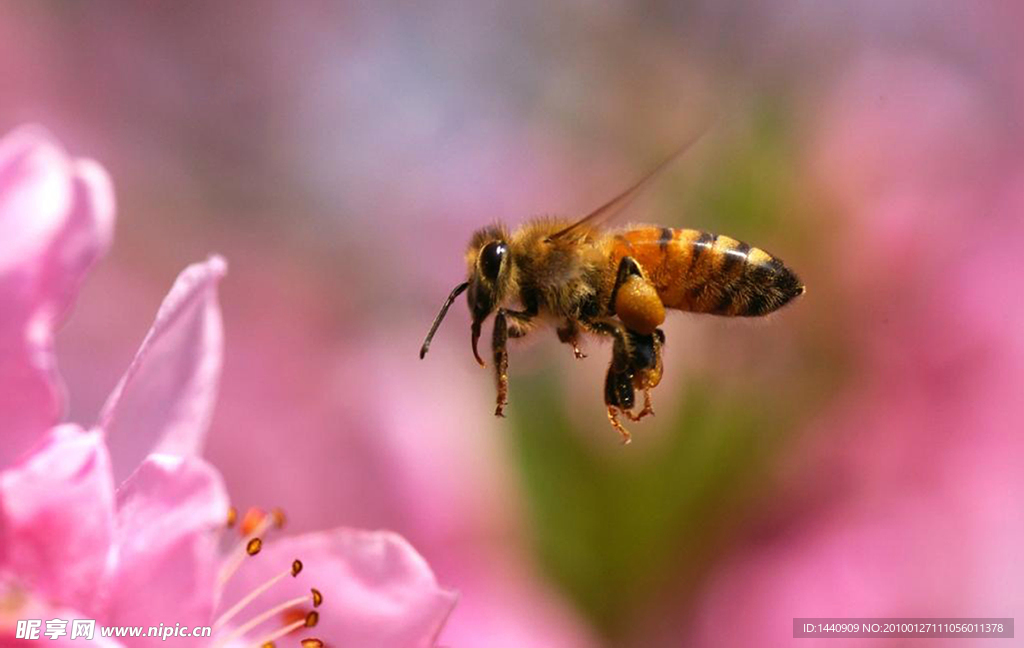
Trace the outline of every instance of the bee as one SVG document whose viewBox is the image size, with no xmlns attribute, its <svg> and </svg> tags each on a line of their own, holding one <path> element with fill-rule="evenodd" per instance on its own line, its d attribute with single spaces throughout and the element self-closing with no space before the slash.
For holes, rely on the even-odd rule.
<svg viewBox="0 0 1024 648">
<path fill-rule="evenodd" d="M 692 140 L 639 181 L 592 212 L 576 220 L 556 218 L 537 218 L 512 231 L 497 223 L 474 232 L 465 255 L 469 278 L 452 290 L 439 311 L 419 352 L 423 359 L 436 332 L 455 299 L 465 291 L 471 316 L 471 347 L 478 364 L 486 366 L 477 348 L 483 322 L 493 313 L 492 353 L 497 387 L 496 416 L 503 416 L 508 399 L 508 339 L 525 337 L 543 320 L 554 321 L 559 341 L 570 345 L 577 360 L 586 357 L 578 345 L 584 333 L 612 339 L 612 356 L 605 378 L 604 397 L 608 420 L 626 444 L 632 437 L 619 419 L 620 413 L 636 422 L 653 413 L 650 393 L 662 379 L 665 336 L 660 327 L 669 309 L 731 317 L 760 317 L 775 311 L 806 291 L 801 281 L 778 257 L 736 239 L 699 230 L 643 225 L 609 228 L 603 224 L 624 209 L 658 174 L 692 144 Z M 634 414 L 637 390 L 643 393 L 643 406 Z"/>
</svg>

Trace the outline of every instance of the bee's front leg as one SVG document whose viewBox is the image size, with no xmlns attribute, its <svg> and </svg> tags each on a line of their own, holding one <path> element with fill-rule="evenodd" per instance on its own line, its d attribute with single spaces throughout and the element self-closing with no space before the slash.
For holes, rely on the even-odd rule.
<svg viewBox="0 0 1024 648">
<path fill-rule="evenodd" d="M 517 338 L 526 335 L 532 324 L 530 313 L 508 310 L 499 308 L 495 316 L 492 340 L 493 355 L 496 374 L 497 394 L 496 416 L 504 417 L 504 409 L 508 401 L 508 363 L 507 342 L 510 337 Z"/>
<path fill-rule="evenodd" d="M 498 309 L 494 322 L 492 344 L 497 386 L 497 403 L 495 416 L 504 417 L 504 408 L 507 404 L 508 384 L 508 362 L 507 343 L 509 330 L 506 315 L 504 309 Z"/>
</svg>

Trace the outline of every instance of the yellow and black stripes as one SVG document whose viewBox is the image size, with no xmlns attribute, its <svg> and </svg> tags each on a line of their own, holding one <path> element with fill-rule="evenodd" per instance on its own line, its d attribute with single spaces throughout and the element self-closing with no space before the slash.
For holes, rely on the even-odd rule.
<svg viewBox="0 0 1024 648">
<path fill-rule="evenodd" d="M 617 259 L 628 254 L 638 262 L 656 289 L 666 307 L 689 311 L 729 316 L 761 316 L 776 310 L 804 291 L 800 279 L 779 260 L 765 251 L 732 238 L 697 230 L 645 227 L 626 232 L 616 239 L 613 257 Z"/>
</svg>

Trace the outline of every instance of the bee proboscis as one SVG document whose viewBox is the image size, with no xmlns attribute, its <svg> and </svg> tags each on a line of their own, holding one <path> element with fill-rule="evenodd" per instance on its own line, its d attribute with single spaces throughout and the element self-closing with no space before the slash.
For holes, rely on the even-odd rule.
<svg viewBox="0 0 1024 648">
<path fill-rule="evenodd" d="M 472 318 L 471 339 L 474 357 L 483 366 L 478 347 L 482 323 L 494 313 L 492 349 L 497 385 L 496 416 L 503 416 L 508 394 L 508 339 L 523 337 L 543 319 L 555 319 L 559 340 L 571 346 L 576 358 L 585 358 L 578 344 L 583 333 L 613 338 L 613 351 L 603 390 L 608 419 L 627 444 L 631 436 L 619 420 L 620 413 L 635 421 L 653 413 L 650 392 L 660 382 L 663 370 L 662 349 L 666 338 L 660 327 L 669 309 L 726 316 L 759 317 L 775 311 L 806 291 L 800 280 L 781 260 L 764 250 L 732 238 L 697 230 L 641 225 L 612 229 L 600 225 L 621 211 L 662 170 L 689 147 L 692 140 L 638 182 L 591 213 L 575 221 L 556 218 L 537 218 L 512 231 L 499 224 L 475 231 L 466 253 L 468 279 L 453 289 L 435 319 L 419 353 L 424 358 L 435 333 L 454 300 L 465 291 Z M 636 390 L 643 391 L 643 406 L 635 414 Z"/>
</svg>

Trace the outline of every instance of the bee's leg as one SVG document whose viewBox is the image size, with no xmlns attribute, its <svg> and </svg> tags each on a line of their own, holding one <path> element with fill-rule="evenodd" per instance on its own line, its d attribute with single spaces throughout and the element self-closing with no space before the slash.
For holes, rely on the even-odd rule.
<svg viewBox="0 0 1024 648">
<path fill-rule="evenodd" d="M 507 342 L 509 334 L 509 328 L 505 310 L 499 308 L 496 313 L 493 330 L 492 345 L 497 385 L 497 403 L 495 416 L 504 417 L 504 408 L 507 404 L 508 398 L 508 363 Z"/>
<path fill-rule="evenodd" d="M 658 328 L 651 335 L 638 333 L 613 320 L 581 320 L 580 325 L 590 332 L 614 337 L 613 352 L 605 383 L 605 398 L 610 423 L 622 435 L 624 443 L 629 443 L 630 435 L 617 418 L 620 413 L 635 421 L 654 414 L 650 392 L 660 381 L 662 373 L 661 349 L 664 343 L 664 333 Z M 635 392 L 638 388 L 644 392 L 644 405 L 640 412 L 633 414 L 632 410 L 635 404 Z"/>
<path fill-rule="evenodd" d="M 607 406 L 607 415 L 610 423 L 616 431 L 618 431 L 622 439 L 622 444 L 627 446 L 631 441 L 631 434 L 621 423 L 618 418 L 619 409 L 613 406 Z"/>
<path fill-rule="evenodd" d="M 643 387 L 644 401 L 644 407 L 636 414 L 629 410 L 624 410 L 623 413 L 631 420 L 635 422 L 641 421 L 645 416 L 654 415 L 651 399 L 649 387 Z"/>
<path fill-rule="evenodd" d="M 612 337 L 616 344 L 620 344 L 623 351 L 628 353 L 630 349 L 630 344 L 628 340 L 628 332 L 624 326 L 619 322 L 613 319 L 599 319 L 595 320 L 581 319 L 576 322 L 584 330 L 590 333 Z"/>
<path fill-rule="evenodd" d="M 575 321 L 567 319 L 565 325 L 557 329 L 557 334 L 559 339 L 562 343 L 571 344 L 575 359 L 582 359 L 587 357 L 578 346 L 580 330 Z"/>
<path fill-rule="evenodd" d="M 626 335 L 615 336 L 612 360 L 606 376 L 605 387 L 605 399 L 609 421 L 613 427 L 621 434 L 623 444 L 629 443 L 631 439 L 630 434 L 618 420 L 619 412 L 626 413 L 629 417 L 629 412 L 635 404 L 635 393 L 629 352 L 625 343 Z"/>
<path fill-rule="evenodd" d="M 639 264 L 631 257 L 622 257 L 619 265 L 616 279 L 607 308 L 608 312 L 615 314 L 627 329 L 649 336 L 665 321 L 666 313 L 664 305 L 655 287 L 644 274 Z"/>
<path fill-rule="evenodd" d="M 517 338 L 525 336 L 533 326 L 531 314 L 527 312 L 513 311 L 500 308 L 496 311 L 493 331 L 492 344 L 497 386 L 497 402 L 495 416 L 504 417 L 504 410 L 508 400 L 508 363 L 507 342 L 510 337 Z"/>
<path fill-rule="evenodd" d="M 631 410 L 635 403 L 635 390 L 633 382 L 633 375 L 625 363 L 628 359 L 625 355 L 615 354 L 606 375 L 605 388 L 605 399 L 606 405 L 613 406 L 623 410 Z"/>
<path fill-rule="evenodd" d="M 635 371 L 633 378 L 634 387 L 643 391 L 644 395 L 644 405 L 640 412 L 634 415 L 631 411 L 625 411 L 626 415 L 633 421 L 638 421 L 648 415 L 654 415 L 650 391 L 659 384 L 662 374 L 663 366 L 661 353 L 665 338 L 663 331 L 658 328 L 652 336 L 642 336 L 632 332 L 628 333 L 632 346 L 630 361 L 632 367 Z"/>
<path fill-rule="evenodd" d="M 614 308 L 618 292 L 622 285 L 633 277 L 643 278 L 643 273 L 637 261 L 633 258 L 629 256 L 624 256 L 620 261 L 617 270 L 616 278 L 611 295 L 609 305 L 609 311 L 614 312 Z"/>
<path fill-rule="evenodd" d="M 592 332 L 614 336 L 612 363 L 609 368 L 605 385 L 605 400 L 609 410 L 609 418 L 613 426 L 621 435 L 624 430 L 616 416 L 621 412 L 634 422 L 654 413 L 650 392 L 660 382 L 663 366 L 661 352 L 665 338 L 660 328 L 650 335 L 641 334 L 610 322 L 587 323 Z M 636 415 L 632 411 L 635 401 L 635 392 L 638 388 L 644 392 L 644 406 Z M 629 438 L 626 432 L 624 439 Z"/>
</svg>

